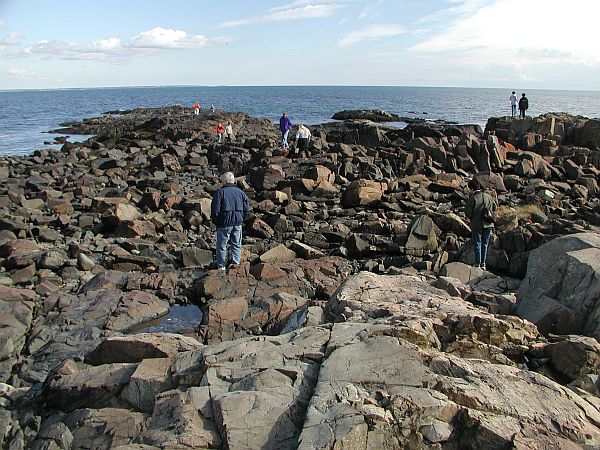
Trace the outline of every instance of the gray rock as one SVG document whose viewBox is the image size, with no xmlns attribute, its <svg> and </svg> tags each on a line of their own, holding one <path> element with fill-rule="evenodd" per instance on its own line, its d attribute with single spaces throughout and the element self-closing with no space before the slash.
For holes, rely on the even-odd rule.
<svg viewBox="0 0 600 450">
<path fill-rule="evenodd" d="M 518 315 L 535 323 L 542 333 L 569 334 L 581 334 L 600 338 L 600 305 L 597 301 L 600 297 L 600 235 L 593 233 L 583 233 L 557 238 L 531 252 L 529 257 L 526 276 L 518 290 L 516 311 Z"/>
</svg>

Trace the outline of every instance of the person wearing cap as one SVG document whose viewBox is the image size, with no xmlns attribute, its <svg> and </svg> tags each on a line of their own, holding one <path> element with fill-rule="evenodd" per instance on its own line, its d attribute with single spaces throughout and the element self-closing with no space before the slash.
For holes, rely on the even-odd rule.
<svg viewBox="0 0 600 450">
<path fill-rule="evenodd" d="M 242 244 L 242 224 L 244 219 L 249 213 L 249 203 L 248 198 L 244 191 L 237 187 L 235 183 L 235 178 L 233 172 L 227 172 L 221 175 L 220 180 L 223 186 L 215 192 L 211 204 L 211 220 L 217 226 L 216 235 L 216 257 L 217 269 L 225 271 L 227 263 L 228 246 L 231 250 L 231 257 L 232 263 L 229 268 L 235 268 L 240 264 Z"/>
</svg>

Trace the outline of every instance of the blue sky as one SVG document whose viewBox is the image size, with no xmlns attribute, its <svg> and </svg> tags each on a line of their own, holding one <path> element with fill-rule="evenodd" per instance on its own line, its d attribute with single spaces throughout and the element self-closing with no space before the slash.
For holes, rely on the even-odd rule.
<svg viewBox="0 0 600 450">
<path fill-rule="evenodd" d="M 100 1 L 48 0 L 0 0 L 0 89 L 165 85 L 388 85 L 576 89 L 600 90 L 600 25 L 600 0 L 324 0 L 240 1 L 168 0 L 104 0 Z"/>
</svg>

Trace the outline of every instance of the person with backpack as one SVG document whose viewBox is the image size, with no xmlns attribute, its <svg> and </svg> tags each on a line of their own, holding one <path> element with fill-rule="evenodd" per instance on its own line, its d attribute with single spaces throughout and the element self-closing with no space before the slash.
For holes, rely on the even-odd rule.
<svg viewBox="0 0 600 450">
<path fill-rule="evenodd" d="M 529 106 L 528 100 L 525 93 L 522 93 L 522 97 L 519 101 L 519 105 L 520 119 L 525 119 L 526 110 L 530 107 Z"/>
<path fill-rule="evenodd" d="M 474 248 L 475 258 L 474 266 L 486 270 L 486 264 L 488 249 L 494 230 L 495 212 L 497 205 L 493 197 L 483 190 L 480 183 L 477 179 L 473 178 L 469 183 L 469 187 L 472 191 L 467 201 L 465 208 L 465 215 L 469 220 L 472 233 L 472 239 Z"/>
</svg>

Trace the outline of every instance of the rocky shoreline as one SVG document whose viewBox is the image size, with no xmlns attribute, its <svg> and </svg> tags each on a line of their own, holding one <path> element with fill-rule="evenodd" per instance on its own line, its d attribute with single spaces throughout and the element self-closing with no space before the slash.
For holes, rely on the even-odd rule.
<svg viewBox="0 0 600 450">
<path fill-rule="evenodd" d="M 218 110 L 195 116 L 188 107 L 130 110 L 65 125 L 61 132 L 96 136 L 83 143 L 66 142 L 59 151 L 37 150 L 31 156 L 0 158 L 0 446 L 7 449 L 150 448 L 312 449 L 317 448 L 411 448 L 415 449 L 600 448 L 600 303 L 600 120 L 553 113 L 521 121 L 506 117 L 490 118 L 486 127 L 415 122 L 400 130 L 378 122 L 403 120 L 381 111 L 342 111 L 338 121 L 311 127 L 314 138 L 308 152 L 291 156 L 279 146 L 278 130 L 270 121 Z M 244 226 L 243 264 L 224 273 L 210 269 L 215 241 L 209 202 L 218 184 L 218 173 L 233 171 L 251 200 L 252 216 Z M 501 213 L 486 271 L 474 268 L 469 226 L 462 212 L 471 176 L 497 193 Z M 199 305 L 202 324 L 173 333 L 136 333 L 151 320 L 163 318 L 174 305 Z M 214 126 L 219 122 L 232 122 L 235 138 L 231 143 L 214 143 Z"/>
</svg>

